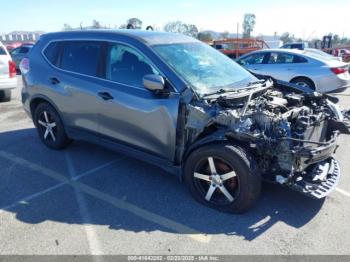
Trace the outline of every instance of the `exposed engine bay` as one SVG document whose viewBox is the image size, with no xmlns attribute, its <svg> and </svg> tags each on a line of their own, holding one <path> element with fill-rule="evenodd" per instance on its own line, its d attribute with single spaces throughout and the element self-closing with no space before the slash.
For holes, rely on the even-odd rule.
<svg viewBox="0 0 350 262">
<path fill-rule="evenodd" d="M 210 134 L 218 134 L 224 138 L 243 145 L 251 151 L 255 158 L 262 176 L 266 180 L 288 186 L 314 198 L 321 198 L 327 195 L 337 184 L 340 176 L 338 163 L 333 156 L 337 148 L 337 139 L 340 133 L 349 134 L 349 127 L 346 121 L 348 114 L 343 114 L 335 103 L 330 101 L 332 97 L 312 91 L 306 92 L 293 85 L 277 81 L 267 80 L 258 82 L 246 88 L 233 91 L 206 95 L 201 99 L 192 103 L 188 107 L 186 127 L 187 133 L 187 143 L 191 144 Z"/>
</svg>

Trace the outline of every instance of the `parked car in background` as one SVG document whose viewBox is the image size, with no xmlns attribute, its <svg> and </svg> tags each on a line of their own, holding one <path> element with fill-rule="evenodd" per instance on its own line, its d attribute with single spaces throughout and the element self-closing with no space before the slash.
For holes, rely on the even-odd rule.
<svg viewBox="0 0 350 262">
<path fill-rule="evenodd" d="M 32 48 L 33 46 L 33 44 L 24 44 L 16 48 L 11 50 L 10 53 L 12 58 L 16 65 L 16 69 L 19 70 L 19 65 L 22 59 L 27 56 L 27 55 Z"/>
<path fill-rule="evenodd" d="M 26 58 L 22 60 L 20 67 L 23 77 L 22 101 L 25 110 L 32 119 L 42 142 L 51 149 L 61 149 L 69 145 L 71 139 L 86 140 L 110 148 L 160 167 L 169 172 L 182 178 L 195 198 L 201 203 L 221 211 L 241 213 L 249 209 L 258 199 L 261 186 L 261 179 L 280 184 L 316 199 L 325 198 L 336 186 L 340 177 L 339 163 L 332 157 L 337 145 L 337 138 L 340 133 L 349 133 L 342 113 L 334 102 L 336 98 L 318 93 L 308 88 L 294 85 L 284 82 L 258 79 L 222 53 L 195 39 L 179 34 L 134 30 L 102 31 L 75 31 L 44 34 Z"/>
<path fill-rule="evenodd" d="M 279 48 L 286 49 L 295 49 L 304 50 L 304 49 L 309 47 L 308 43 L 304 42 L 296 42 L 292 43 L 289 43 L 285 44 Z"/>
<path fill-rule="evenodd" d="M 334 56 L 342 59 L 342 61 L 346 62 L 350 62 L 350 50 L 346 49 L 341 49 L 341 48 L 339 49 L 337 48 L 333 50 L 332 53 Z"/>
<path fill-rule="evenodd" d="M 253 73 L 263 75 L 270 76 L 277 79 L 297 84 L 297 85 L 306 86 L 320 92 L 328 92 L 349 87 L 350 83 L 349 64 L 337 60 L 332 57 L 312 51 L 291 49 L 290 50 L 278 49 L 270 49 L 266 50 L 256 51 L 248 54 L 237 59 L 238 63 Z"/>
<path fill-rule="evenodd" d="M 5 46 L 0 42 L 0 101 L 3 102 L 10 101 L 11 99 L 11 89 L 15 88 L 17 86 L 16 71 L 15 64 L 12 60 Z"/>
<path fill-rule="evenodd" d="M 7 44 L 6 47 L 9 52 L 14 49 L 22 45 L 22 43 L 18 42 L 12 42 L 14 43 Z"/>
</svg>

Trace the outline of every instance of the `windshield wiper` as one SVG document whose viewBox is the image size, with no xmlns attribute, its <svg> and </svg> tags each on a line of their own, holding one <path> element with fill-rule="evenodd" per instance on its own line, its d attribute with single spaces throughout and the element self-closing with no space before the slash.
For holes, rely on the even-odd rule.
<svg viewBox="0 0 350 262">
<path fill-rule="evenodd" d="M 245 87 L 243 87 L 236 89 L 224 89 L 222 88 L 214 92 L 204 94 L 202 97 L 206 97 L 214 95 L 218 95 L 226 93 L 237 93 L 246 92 L 249 90 L 257 88 L 257 86 L 255 85 L 262 84 L 263 84 L 267 82 L 266 80 L 256 80 L 258 81 L 253 81 L 248 83 Z"/>
<path fill-rule="evenodd" d="M 247 86 L 257 85 L 258 84 L 262 84 L 266 82 L 268 80 L 261 79 L 260 80 L 249 82 Z"/>
<path fill-rule="evenodd" d="M 202 98 L 203 97 L 208 97 L 208 96 L 221 94 L 229 92 L 235 92 L 238 90 L 229 89 L 231 90 L 224 89 L 220 89 L 214 92 L 203 94 Z"/>
</svg>

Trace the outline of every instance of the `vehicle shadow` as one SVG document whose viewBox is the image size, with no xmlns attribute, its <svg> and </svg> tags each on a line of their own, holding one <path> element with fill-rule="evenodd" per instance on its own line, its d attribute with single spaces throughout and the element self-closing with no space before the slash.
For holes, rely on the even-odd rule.
<svg viewBox="0 0 350 262">
<path fill-rule="evenodd" d="M 260 200 L 250 211 L 242 215 L 237 215 L 221 213 L 203 206 L 194 201 L 183 184 L 176 178 L 155 167 L 96 146 L 81 142 L 74 142 L 68 149 L 61 151 L 55 151 L 45 148 L 38 139 L 34 129 L 24 129 L 15 131 L 0 133 L 0 152 L 14 155 L 19 159 L 24 159 L 33 164 L 55 171 L 65 177 L 69 177 L 69 169 L 66 165 L 64 155 L 68 152 L 71 157 L 76 173 L 80 174 L 102 163 L 108 162 L 112 159 L 116 159 L 116 163 L 78 180 L 82 184 L 97 189 L 100 193 L 125 201 L 138 208 L 196 231 L 206 234 L 221 234 L 242 236 L 246 240 L 250 241 L 263 234 L 279 221 L 295 228 L 301 228 L 313 219 L 318 213 L 324 202 L 310 199 L 288 189 L 279 186 L 264 184 Z M 84 201 L 90 213 L 89 221 L 83 219 L 79 211 L 81 204 L 77 197 L 77 190 L 66 184 L 46 193 L 18 203 L 5 211 L 13 212 L 18 220 L 26 223 L 35 224 L 45 221 L 52 221 L 69 224 L 80 224 L 105 225 L 114 230 L 122 230 L 136 232 L 144 232 L 158 231 L 178 233 L 175 227 L 160 225 L 159 220 L 136 215 L 124 208 L 120 209 L 98 197 L 93 196 L 83 191 Z M 0 207 L 4 207 L 45 189 L 59 183 L 31 166 L 14 164 L 10 159 L 6 159 L 0 155 L 0 164 L 2 171 L 0 178 L 0 191 L 2 195 L 0 202 Z"/>
</svg>

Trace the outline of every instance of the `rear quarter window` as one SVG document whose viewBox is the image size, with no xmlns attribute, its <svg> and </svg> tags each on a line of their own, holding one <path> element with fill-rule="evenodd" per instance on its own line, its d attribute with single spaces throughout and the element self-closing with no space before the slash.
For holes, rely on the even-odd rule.
<svg viewBox="0 0 350 262">
<path fill-rule="evenodd" d="M 57 61 L 59 52 L 59 46 L 60 48 L 59 42 L 54 42 L 52 43 L 51 43 L 45 48 L 43 53 L 44 53 L 45 56 L 49 61 L 51 63 L 54 65 L 57 65 Z"/>
<path fill-rule="evenodd" d="M 298 55 L 294 56 L 293 64 L 294 63 L 307 63 L 308 62 L 307 59 L 303 58 L 305 57 L 297 56 Z"/>
</svg>

